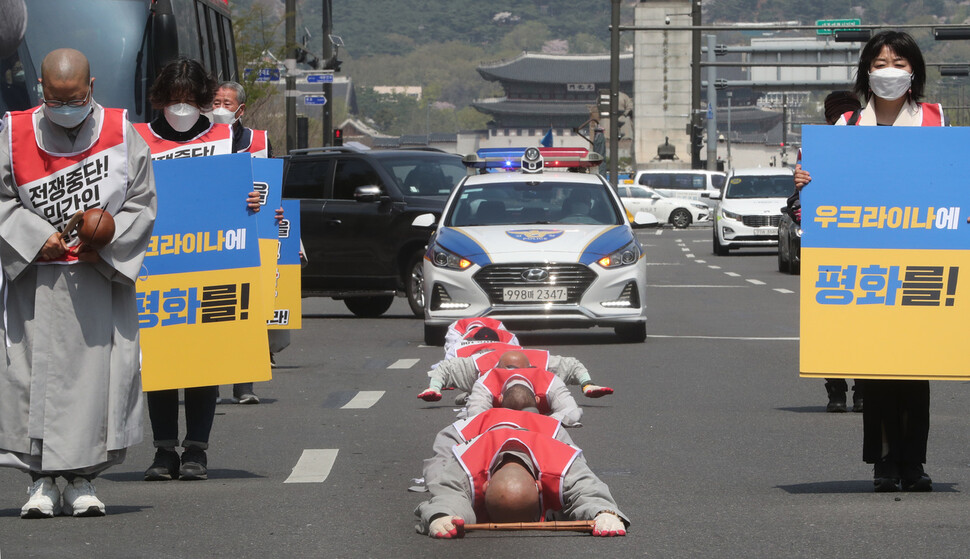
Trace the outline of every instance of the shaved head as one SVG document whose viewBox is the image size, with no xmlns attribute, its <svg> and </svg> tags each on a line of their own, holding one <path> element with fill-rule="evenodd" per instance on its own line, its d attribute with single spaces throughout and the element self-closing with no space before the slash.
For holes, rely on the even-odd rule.
<svg viewBox="0 0 970 559">
<path fill-rule="evenodd" d="M 535 394 L 530 388 L 523 384 L 515 384 L 506 388 L 502 393 L 501 406 L 507 409 L 520 410 L 538 406 Z"/>
<path fill-rule="evenodd" d="M 41 81 L 44 99 L 48 101 L 69 101 L 86 99 L 94 82 L 90 76 L 90 67 L 87 58 L 80 52 L 74 49 L 64 48 L 52 51 L 44 59 L 41 66 Z"/>
<path fill-rule="evenodd" d="M 508 369 L 529 368 L 531 365 L 526 355 L 519 351 L 506 351 L 500 358 L 496 366 L 499 368 Z"/>
<path fill-rule="evenodd" d="M 74 49 L 62 48 L 50 52 L 44 59 L 41 66 L 41 77 L 43 81 L 59 82 L 64 81 L 76 81 L 87 82 L 90 78 L 90 68 L 88 60 L 83 53 Z"/>
<path fill-rule="evenodd" d="M 502 464 L 492 475 L 485 490 L 485 505 L 490 521 L 499 523 L 512 522 L 530 522 L 539 520 L 540 506 L 538 487 L 532 473 L 522 464 L 515 460 L 510 460 Z"/>
</svg>

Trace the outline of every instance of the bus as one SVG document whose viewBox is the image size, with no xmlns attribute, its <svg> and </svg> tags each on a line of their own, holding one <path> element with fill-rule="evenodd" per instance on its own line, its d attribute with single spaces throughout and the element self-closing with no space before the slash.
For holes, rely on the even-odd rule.
<svg viewBox="0 0 970 559">
<path fill-rule="evenodd" d="M 157 72 L 164 64 L 180 55 L 199 60 L 217 80 L 238 80 L 235 50 L 228 0 L 27 0 L 27 30 L 16 52 L 0 61 L 0 112 L 29 109 L 38 105 L 42 94 L 38 81 L 42 59 L 51 51 L 58 48 L 74 48 L 85 54 L 90 62 L 96 101 L 103 106 L 128 109 L 129 120 L 136 122 L 151 121 L 153 114 L 148 98 L 148 92 Z"/>
</svg>

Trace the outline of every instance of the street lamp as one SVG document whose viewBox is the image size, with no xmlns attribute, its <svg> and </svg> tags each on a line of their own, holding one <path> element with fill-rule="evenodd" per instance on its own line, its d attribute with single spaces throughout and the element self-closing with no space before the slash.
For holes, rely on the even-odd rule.
<svg viewBox="0 0 970 559">
<path fill-rule="evenodd" d="M 934 28 L 933 31 L 935 40 L 965 40 L 970 39 L 970 27 L 949 27 L 947 28 Z"/>
</svg>

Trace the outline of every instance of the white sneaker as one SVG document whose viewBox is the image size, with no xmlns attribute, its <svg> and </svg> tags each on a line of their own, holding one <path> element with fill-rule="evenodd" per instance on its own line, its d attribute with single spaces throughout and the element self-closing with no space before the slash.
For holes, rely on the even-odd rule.
<svg viewBox="0 0 970 559">
<path fill-rule="evenodd" d="M 21 518 L 29 519 L 50 518 L 61 513 L 61 496 L 58 488 L 52 477 L 43 477 L 34 482 L 28 490 L 29 499 L 26 504 L 22 507 L 21 514 Z"/>
<path fill-rule="evenodd" d="M 63 492 L 64 510 L 64 514 L 76 517 L 82 517 L 105 516 L 105 504 L 97 498 L 94 485 L 89 481 L 83 478 L 77 477 L 73 482 L 68 484 Z"/>
</svg>

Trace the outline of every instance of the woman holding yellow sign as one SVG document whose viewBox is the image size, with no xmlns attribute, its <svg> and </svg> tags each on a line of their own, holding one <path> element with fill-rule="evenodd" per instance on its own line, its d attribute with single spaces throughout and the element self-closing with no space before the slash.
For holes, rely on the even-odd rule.
<svg viewBox="0 0 970 559">
<path fill-rule="evenodd" d="M 865 403 L 863 414 L 864 437 L 863 444 L 863 460 L 874 465 L 874 488 L 876 492 L 911 491 L 932 491 L 932 481 L 924 471 L 929 425 L 929 383 L 925 380 L 856 380 L 864 383 Z M 904 32 L 884 31 L 873 36 L 864 47 L 860 56 L 854 92 L 867 101 L 864 109 L 843 114 L 836 125 L 887 126 L 944 126 L 945 122 L 941 104 L 921 103 L 926 77 L 925 64 L 920 50 L 913 38 Z M 794 176 L 795 186 L 800 189 L 811 181 L 811 175 L 797 164 Z"/>
</svg>

